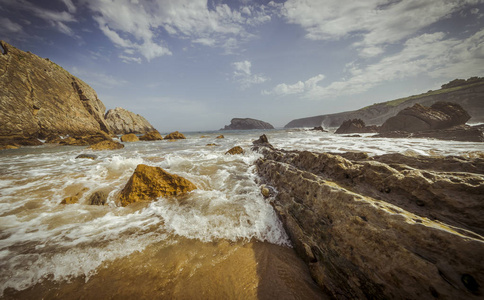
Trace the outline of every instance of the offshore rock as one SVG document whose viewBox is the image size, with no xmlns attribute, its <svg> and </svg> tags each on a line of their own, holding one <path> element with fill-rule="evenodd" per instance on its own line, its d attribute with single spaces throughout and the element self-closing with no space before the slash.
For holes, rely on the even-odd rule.
<svg viewBox="0 0 484 300">
<path fill-rule="evenodd" d="M 456 126 L 463 125 L 470 119 L 470 115 L 459 105 L 455 103 L 443 102 L 437 102 L 430 107 L 426 107 L 420 104 L 416 104 L 399 112 L 396 116 L 390 118 L 384 122 L 380 129 L 381 133 L 396 131 L 417 132 L 422 131 L 446 129 Z"/>
<path fill-rule="evenodd" d="M 122 136 L 121 136 L 120 140 L 123 142 L 135 142 L 139 141 L 139 139 L 135 134 L 131 133 L 130 134 L 126 134 Z"/>
<path fill-rule="evenodd" d="M 108 197 L 108 193 L 105 191 L 101 190 L 95 192 L 89 197 L 88 202 L 91 205 L 105 205 L 106 202 Z"/>
<path fill-rule="evenodd" d="M 329 131 L 325 130 L 322 126 L 315 126 L 315 127 L 310 130 L 312 131 L 316 131 L 327 132 Z"/>
<path fill-rule="evenodd" d="M 154 200 L 159 197 L 172 196 L 179 196 L 197 188 L 193 183 L 186 179 L 177 175 L 171 174 L 158 167 L 153 167 L 142 164 L 139 164 L 126 185 L 121 192 L 120 199 L 122 206 L 125 206 L 131 203 L 142 201 Z"/>
<path fill-rule="evenodd" d="M 115 150 L 124 148 L 125 146 L 122 144 L 121 143 L 110 140 L 106 140 L 92 145 L 86 149 L 97 150 Z"/>
<path fill-rule="evenodd" d="M 165 140 L 184 139 L 186 139 L 186 137 L 181 133 L 177 131 L 173 132 L 169 134 L 164 137 Z"/>
<path fill-rule="evenodd" d="M 76 155 L 75 159 L 89 159 L 93 160 L 97 159 L 98 156 L 93 154 L 81 154 L 77 156 Z"/>
<path fill-rule="evenodd" d="M 3 51 L 0 57 L 0 136 L 29 138 L 33 137 L 44 138 L 50 134 L 67 135 L 83 135 L 92 134 L 101 131 L 109 132 L 109 128 L 104 119 L 105 106 L 98 98 L 94 90 L 81 80 L 72 75 L 56 64 L 47 59 L 41 58 L 31 53 L 22 51 L 0 40 Z"/>
<path fill-rule="evenodd" d="M 248 118 L 233 118 L 230 125 L 226 125 L 222 130 L 241 130 L 262 129 L 274 129 L 274 127 L 270 124 L 269 123 L 254 119 Z"/>
<path fill-rule="evenodd" d="M 340 134 L 361 133 L 377 133 L 378 131 L 378 127 L 373 125 L 374 126 L 366 126 L 365 122 L 363 120 L 359 119 L 351 119 L 353 120 L 348 120 L 344 121 L 341 125 L 335 132 L 336 134 Z"/>
<path fill-rule="evenodd" d="M 139 136 L 139 140 L 145 141 L 162 140 L 163 140 L 163 138 L 160 133 L 156 130 L 154 130 L 147 133 L 140 137 Z"/>
<path fill-rule="evenodd" d="M 229 154 L 231 155 L 244 154 L 244 152 L 243 148 L 239 146 L 236 146 L 232 148 L 225 153 L 226 155 Z"/>
<path fill-rule="evenodd" d="M 139 133 L 146 133 L 155 130 L 155 129 L 145 118 L 138 114 L 129 111 L 123 108 L 117 107 L 118 108 L 108 110 L 105 116 L 106 121 L 111 131 L 116 134 Z"/>
<path fill-rule="evenodd" d="M 326 291 L 339 299 L 429 299 L 438 297 L 444 299 L 477 299 L 481 296 L 484 279 L 484 265 L 481 260 L 484 249 L 484 169 L 483 158 L 447 157 L 443 158 L 425 157 L 409 157 L 398 154 L 392 154 L 373 157 L 353 153 L 341 155 L 334 154 L 276 150 L 259 146 L 264 156 L 256 162 L 257 171 L 263 183 L 277 191 L 271 202 L 283 223 L 298 253 L 308 265 L 313 278 Z"/>
</svg>

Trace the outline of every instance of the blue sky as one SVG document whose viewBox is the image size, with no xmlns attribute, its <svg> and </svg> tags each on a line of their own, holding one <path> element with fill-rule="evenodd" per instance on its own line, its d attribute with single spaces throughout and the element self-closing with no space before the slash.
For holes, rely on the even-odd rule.
<svg viewBox="0 0 484 300">
<path fill-rule="evenodd" d="M 0 38 L 25 51 L 30 51 L 42 57 L 47 57 L 91 85 L 107 108 L 122 107 L 144 116 L 160 131 L 184 131 L 215 130 L 229 124 L 232 117 L 249 117 L 264 120 L 279 128 L 296 118 L 357 109 L 371 104 L 425 92 L 453 79 L 484 75 L 484 0 L 374 0 L 356 1 L 336 0 L 240 1 L 204 0 L 0 0 Z"/>
</svg>

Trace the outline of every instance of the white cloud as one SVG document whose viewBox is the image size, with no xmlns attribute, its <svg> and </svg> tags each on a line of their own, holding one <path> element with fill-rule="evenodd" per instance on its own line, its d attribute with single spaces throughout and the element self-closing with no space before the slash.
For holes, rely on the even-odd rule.
<svg viewBox="0 0 484 300">
<path fill-rule="evenodd" d="M 0 26 L 0 32 L 7 34 L 8 33 L 18 33 L 22 32 L 22 27 L 21 25 L 11 21 L 9 18 L 6 18 L 0 17 L 0 24 L 1 22 L 2 26 Z"/>
<path fill-rule="evenodd" d="M 75 5 L 73 4 L 72 0 L 61 0 L 66 6 L 69 12 L 72 13 L 76 13 L 77 9 Z"/>
<path fill-rule="evenodd" d="M 362 39 L 354 45 L 361 49 L 361 55 L 365 57 L 374 56 L 383 53 L 382 45 L 389 43 L 395 43 L 406 39 L 428 26 L 447 17 L 452 13 L 464 8 L 468 4 L 476 4 L 475 0 L 464 0 L 460 1 L 448 0 L 425 0 L 386 1 L 378 0 L 352 1 L 328 0 L 324 1 L 314 0 L 287 0 L 282 9 L 282 13 L 289 23 L 298 24 L 306 30 L 306 37 L 315 40 L 336 40 L 353 36 Z"/>
<path fill-rule="evenodd" d="M 251 69 L 252 65 L 250 61 L 244 60 L 246 61 L 234 62 L 232 65 L 234 68 L 233 76 L 234 80 L 240 84 L 242 89 L 245 89 L 249 87 L 254 84 L 259 84 L 265 82 L 269 80 L 269 78 L 261 74 L 252 74 Z"/>
<path fill-rule="evenodd" d="M 128 63 L 134 62 L 140 64 L 141 64 L 142 60 L 140 57 L 134 57 L 123 55 L 119 55 L 119 58 L 121 58 L 123 62 Z"/>
<path fill-rule="evenodd" d="M 317 100 L 323 98 L 357 94 L 365 92 L 378 85 L 388 81 L 413 77 L 423 74 L 446 80 L 476 76 L 484 73 L 484 28 L 467 39 L 446 39 L 446 34 L 439 32 L 431 34 L 423 34 L 405 41 L 401 52 L 385 57 L 376 63 L 361 67 L 353 63 L 348 63 L 345 69 L 350 76 L 347 80 L 336 81 L 326 86 L 316 84 L 321 80 L 315 79 L 310 82 L 314 77 L 309 80 L 290 85 L 281 83 L 265 94 L 285 95 L 292 94 L 298 94 L 305 98 Z"/>
<path fill-rule="evenodd" d="M 98 72 L 87 71 L 87 70 L 76 67 L 72 67 L 70 70 L 71 73 L 85 81 L 89 83 L 89 85 L 96 87 L 109 88 L 113 88 L 119 86 L 126 85 L 128 82 L 124 80 L 116 78 L 111 75 L 106 74 Z"/>
</svg>

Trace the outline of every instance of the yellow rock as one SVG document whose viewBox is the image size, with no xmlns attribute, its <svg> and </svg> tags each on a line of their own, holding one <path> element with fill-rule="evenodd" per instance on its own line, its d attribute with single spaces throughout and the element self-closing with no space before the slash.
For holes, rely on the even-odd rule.
<svg viewBox="0 0 484 300">
<path fill-rule="evenodd" d="M 87 148 L 87 149 L 96 150 L 113 150 L 120 149 L 124 148 L 124 145 L 118 142 L 112 141 L 102 141 Z"/>
<path fill-rule="evenodd" d="M 236 155 L 237 154 L 243 154 L 244 152 L 244 151 L 240 146 L 236 146 L 232 148 L 225 153 L 226 154 Z"/>
<path fill-rule="evenodd" d="M 156 140 L 163 140 L 163 138 L 160 133 L 156 130 L 155 130 L 147 133 L 140 137 L 139 140 L 147 141 Z"/>
<path fill-rule="evenodd" d="M 61 204 L 73 204 L 78 202 L 79 200 L 80 199 L 76 196 L 71 196 L 73 197 L 68 197 L 64 198 L 61 202 Z"/>
<path fill-rule="evenodd" d="M 223 139 L 224 137 L 224 135 L 220 135 L 215 138 L 219 139 Z"/>
<path fill-rule="evenodd" d="M 154 200 L 159 197 L 172 196 L 176 196 L 184 194 L 197 188 L 192 182 L 184 178 L 167 172 L 161 168 L 139 164 L 133 174 L 121 192 L 120 199 L 122 207 L 134 202 Z"/>
<path fill-rule="evenodd" d="M 122 136 L 121 137 L 121 141 L 124 142 L 135 142 L 139 141 L 139 139 L 136 135 L 131 133 L 132 134 L 126 134 Z"/>
<path fill-rule="evenodd" d="M 164 139 L 172 140 L 179 139 L 186 139 L 186 137 L 181 133 L 177 131 L 173 132 L 164 137 Z"/>
</svg>

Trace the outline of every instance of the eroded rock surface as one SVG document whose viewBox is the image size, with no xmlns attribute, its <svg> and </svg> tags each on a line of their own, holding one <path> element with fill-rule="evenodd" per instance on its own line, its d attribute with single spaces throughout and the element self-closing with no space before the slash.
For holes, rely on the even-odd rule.
<svg viewBox="0 0 484 300">
<path fill-rule="evenodd" d="M 341 125 L 335 132 L 337 134 L 361 133 L 374 133 L 378 132 L 378 127 L 374 125 L 372 126 L 366 126 L 365 122 L 363 120 L 359 119 L 351 119 L 353 120 L 348 120 L 344 121 Z"/>
<path fill-rule="evenodd" d="M 169 173 L 162 169 L 163 168 L 148 166 L 143 164 L 139 164 L 126 185 L 121 192 L 120 197 L 121 204 L 124 206 L 134 202 L 154 200 L 159 197 L 170 196 L 179 196 L 197 188 L 193 183 L 186 179 L 177 175 Z"/>
<path fill-rule="evenodd" d="M 118 142 L 110 140 L 106 140 L 92 145 L 87 149 L 96 150 L 115 150 L 124 148 L 124 145 Z"/>
<path fill-rule="evenodd" d="M 117 107 L 118 108 L 108 110 L 105 115 L 106 122 L 113 133 L 117 134 L 138 133 L 146 133 L 155 129 L 145 118 L 138 114 L 129 111 L 123 108 Z"/>
<path fill-rule="evenodd" d="M 298 253 L 309 266 L 312 276 L 323 289 L 338 299 L 475 299 L 482 297 L 484 278 L 484 264 L 481 257 L 484 252 L 484 160 L 480 158 L 447 157 L 443 158 L 421 157 L 408 157 L 398 154 L 393 154 L 371 157 L 363 153 L 333 154 L 275 150 L 259 142 L 257 146 L 264 156 L 255 163 L 263 183 L 277 191 L 271 201 L 293 242 Z"/>
</svg>

